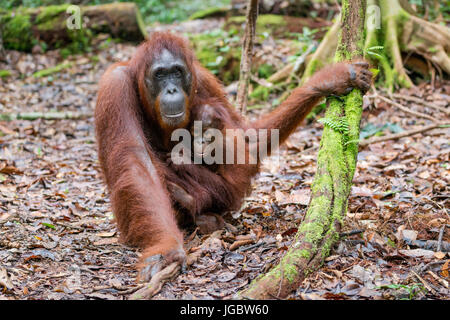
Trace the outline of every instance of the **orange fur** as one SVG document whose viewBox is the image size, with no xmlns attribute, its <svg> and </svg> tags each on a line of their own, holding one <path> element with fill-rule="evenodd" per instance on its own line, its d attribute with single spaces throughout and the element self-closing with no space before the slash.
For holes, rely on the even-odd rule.
<svg viewBox="0 0 450 320">
<path fill-rule="evenodd" d="M 348 76 L 343 65 L 337 65 L 315 75 L 304 87 L 296 89 L 282 105 L 255 123 L 247 123 L 232 107 L 228 101 L 223 87 L 217 78 L 199 64 L 189 46 L 183 39 L 168 33 L 154 33 L 150 40 L 143 43 L 130 61 L 112 65 L 105 73 L 100 81 L 95 117 L 99 154 L 99 159 L 110 194 L 113 209 L 123 241 L 143 249 L 143 262 L 148 256 L 159 254 L 169 257 L 178 255 L 183 246 L 183 236 L 177 223 L 194 222 L 199 215 L 210 213 L 221 214 L 226 211 L 237 209 L 250 186 L 251 178 L 259 171 L 259 164 L 250 165 L 224 164 L 214 170 L 202 165 L 174 165 L 168 157 L 171 128 L 167 128 L 159 115 L 159 103 L 148 96 L 144 81 L 145 73 L 163 49 L 170 50 L 173 54 L 183 57 L 192 75 L 192 88 L 188 95 L 189 122 L 183 123 L 182 127 L 190 126 L 199 115 L 196 108 L 206 104 L 211 104 L 222 122 L 224 130 L 232 128 L 262 128 L 279 130 L 281 143 L 287 138 L 322 97 L 328 93 L 328 89 L 343 88 Z M 194 197 L 195 204 L 189 211 L 173 201 L 166 187 L 169 181 L 179 185 Z"/>
</svg>

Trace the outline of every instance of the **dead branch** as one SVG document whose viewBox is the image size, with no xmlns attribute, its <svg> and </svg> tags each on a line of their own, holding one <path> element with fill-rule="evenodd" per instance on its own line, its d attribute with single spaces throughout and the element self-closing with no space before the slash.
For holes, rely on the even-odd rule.
<svg viewBox="0 0 450 320">
<path fill-rule="evenodd" d="M 229 248 L 230 251 L 236 250 L 238 248 L 244 245 L 255 243 L 253 239 L 248 239 L 246 240 L 239 240 L 234 242 Z"/>
<path fill-rule="evenodd" d="M 440 252 L 442 248 L 442 242 L 445 229 L 445 225 L 443 225 L 440 230 L 438 238 L 437 248 L 436 251 Z"/>
<path fill-rule="evenodd" d="M 439 240 L 413 240 L 415 241 L 408 240 L 404 240 L 407 245 L 416 247 L 427 250 L 432 250 L 438 252 L 450 252 L 450 242 L 442 241 L 441 244 L 441 249 L 440 247 L 438 251 Z"/>
<path fill-rule="evenodd" d="M 240 76 L 236 101 L 237 108 L 244 116 L 246 113 L 248 97 L 248 89 L 250 77 L 252 59 L 253 49 L 256 27 L 256 22 L 258 14 L 258 0 L 248 0 L 246 22 L 241 60 L 240 71 Z"/>
<path fill-rule="evenodd" d="M 363 147 L 368 145 L 370 144 L 391 140 L 396 140 L 404 137 L 411 136 L 416 134 L 425 132 L 443 126 L 450 124 L 448 123 L 437 123 L 430 125 L 417 129 L 410 130 L 394 134 L 379 137 L 375 137 L 365 140 L 359 142 L 359 146 Z"/>
<path fill-rule="evenodd" d="M 427 107 L 435 109 L 440 111 L 443 112 L 448 115 L 450 114 L 450 110 L 447 109 L 436 105 L 432 103 L 422 100 L 422 99 L 411 96 L 404 95 L 398 94 L 393 94 L 392 97 L 398 99 L 400 99 L 417 103 Z"/>
<path fill-rule="evenodd" d="M 392 100 L 385 97 L 381 95 L 373 95 L 372 98 L 378 98 L 392 105 L 405 112 L 415 116 L 431 120 L 435 122 L 439 122 L 437 121 L 439 120 L 431 116 L 418 112 L 411 110 Z"/>
</svg>

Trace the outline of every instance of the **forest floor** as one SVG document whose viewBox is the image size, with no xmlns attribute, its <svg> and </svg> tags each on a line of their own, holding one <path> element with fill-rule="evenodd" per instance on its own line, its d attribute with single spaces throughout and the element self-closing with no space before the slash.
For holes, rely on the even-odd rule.
<svg viewBox="0 0 450 320">
<path fill-rule="evenodd" d="M 0 299 L 126 299 L 140 287 L 135 280 L 137 273 L 134 267 L 140 252 L 118 242 L 118 234 L 111 210 L 107 191 L 101 177 L 97 157 L 93 117 L 98 79 L 111 63 L 128 59 L 134 51 L 133 45 L 111 43 L 105 47 L 88 54 L 69 58 L 71 65 L 60 72 L 41 78 L 32 77 L 33 72 L 54 66 L 61 62 L 57 51 L 39 55 L 8 51 L 9 64 L 0 64 L 0 69 L 11 69 L 12 77 L 0 79 L 0 109 L 2 114 L 30 112 L 78 112 L 88 117 L 77 120 L 16 120 L 0 121 L 0 227 Z M 310 275 L 290 298 L 301 299 L 449 299 L 450 187 L 449 128 L 438 128 L 421 134 L 361 147 L 343 232 L 355 231 L 353 235 L 343 237 L 321 269 Z M 229 299 L 258 275 L 270 269 L 286 251 L 306 211 L 315 170 L 315 160 L 323 126 L 315 121 L 298 129 L 280 149 L 279 158 L 273 156 L 265 162 L 260 175 L 254 179 L 252 192 L 245 200 L 241 210 L 226 215 L 227 227 L 209 236 L 200 236 L 195 233 L 186 234 L 186 246 L 190 253 L 201 251 L 200 258 L 186 272 L 164 286 L 155 299 Z M 366 137 L 423 127 L 432 122 L 404 112 L 381 100 L 365 102 L 361 133 Z M 449 111 L 450 82 L 422 83 L 412 90 L 402 90 L 400 94 L 417 97 Z M 448 121 L 446 113 L 417 103 L 395 99 L 406 108 Z M 255 117 L 268 110 L 253 110 L 249 117 Z M 440 252 L 434 245 L 443 231 Z"/>
</svg>

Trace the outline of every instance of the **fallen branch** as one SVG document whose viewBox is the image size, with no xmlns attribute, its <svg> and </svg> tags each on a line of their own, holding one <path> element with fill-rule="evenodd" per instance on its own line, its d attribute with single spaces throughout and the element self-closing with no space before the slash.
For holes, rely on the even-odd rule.
<svg viewBox="0 0 450 320">
<path fill-rule="evenodd" d="M 393 94 L 392 97 L 398 99 L 400 99 L 417 103 L 427 107 L 435 109 L 445 113 L 445 114 L 450 115 L 450 110 L 447 109 L 443 107 L 438 106 L 434 104 L 412 96 L 408 96 L 399 94 Z"/>
<path fill-rule="evenodd" d="M 440 246 L 442 247 L 438 248 L 439 244 L 439 240 L 413 240 L 415 241 L 408 240 L 404 240 L 407 245 L 416 247 L 427 250 L 432 250 L 438 252 L 450 252 L 450 242 L 442 241 Z"/>
<path fill-rule="evenodd" d="M 446 225 L 442 226 L 439 233 L 437 247 L 436 251 L 440 252 L 442 248 L 443 235 L 445 230 L 445 226 Z"/>
<path fill-rule="evenodd" d="M 449 289 L 449 283 L 445 280 L 439 277 L 431 271 L 430 270 L 426 272 L 429 274 L 437 281 L 446 288 Z"/>
<path fill-rule="evenodd" d="M 93 117 L 92 113 L 65 112 L 64 112 L 31 112 L 27 113 L 7 114 L 0 114 L 0 121 L 27 120 L 35 120 L 39 119 L 50 120 L 64 120 L 68 119 L 73 120 L 82 120 L 87 119 Z"/>
<path fill-rule="evenodd" d="M 358 230 L 353 230 L 348 232 L 344 232 L 339 234 L 339 237 L 342 238 L 349 236 L 350 236 L 363 233 L 366 230 L 360 229 L 356 229 Z"/>
<path fill-rule="evenodd" d="M 370 97 L 377 98 L 378 98 L 392 105 L 405 112 L 415 116 L 431 120 L 435 122 L 439 122 L 439 120 L 433 117 L 419 112 L 413 111 L 392 100 L 385 97 L 381 95 L 375 95 Z"/>
<path fill-rule="evenodd" d="M 437 123 L 430 125 L 417 129 L 410 130 L 401 132 L 399 133 L 378 137 L 373 137 L 369 139 L 365 140 L 359 142 L 359 146 L 362 147 L 372 144 L 390 140 L 396 140 L 404 137 L 411 136 L 416 134 L 421 133 L 437 128 L 444 126 L 449 125 L 448 123 Z"/>
<path fill-rule="evenodd" d="M 422 283 L 427 290 L 433 294 L 436 294 L 436 290 L 433 288 L 432 288 L 430 284 L 426 281 L 418 274 L 413 270 L 411 270 L 411 271 Z"/>
<path fill-rule="evenodd" d="M 252 239 L 248 239 L 246 240 L 239 240 L 234 242 L 229 248 L 230 251 L 236 250 L 238 248 L 245 245 L 254 243 L 254 240 Z"/>
</svg>

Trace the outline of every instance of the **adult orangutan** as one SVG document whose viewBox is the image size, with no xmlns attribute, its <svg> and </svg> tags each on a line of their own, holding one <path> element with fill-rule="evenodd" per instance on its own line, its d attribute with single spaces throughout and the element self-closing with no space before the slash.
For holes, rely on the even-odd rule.
<svg viewBox="0 0 450 320">
<path fill-rule="evenodd" d="M 169 156 L 174 144 L 171 140 L 171 134 L 176 129 L 192 127 L 194 120 L 210 119 L 209 123 L 221 130 L 231 128 L 278 129 L 280 144 L 288 137 L 310 111 L 323 97 L 348 93 L 353 87 L 368 91 L 371 81 L 371 75 L 366 62 L 340 63 L 325 68 L 314 75 L 304 86 L 293 91 L 286 101 L 277 108 L 254 123 L 247 123 L 231 106 L 220 82 L 196 60 L 192 51 L 183 39 L 170 33 L 154 33 L 148 41 L 140 45 L 130 61 L 115 64 L 108 68 L 100 82 L 95 116 L 96 132 L 99 150 L 99 159 L 110 194 L 113 209 L 123 241 L 141 248 L 143 252 L 139 267 L 141 280 L 148 280 L 160 269 L 173 262 L 184 264 L 186 256 L 183 246 L 183 234 L 180 230 L 180 224 L 194 223 L 204 232 L 210 232 L 223 226 L 223 219 L 219 216 L 225 211 L 238 209 L 245 194 L 249 188 L 251 179 L 259 170 L 259 158 L 256 164 L 223 164 L 211 167 L 205 164 L 174 164 Z"/>
</svg>

